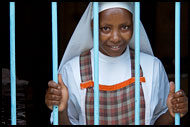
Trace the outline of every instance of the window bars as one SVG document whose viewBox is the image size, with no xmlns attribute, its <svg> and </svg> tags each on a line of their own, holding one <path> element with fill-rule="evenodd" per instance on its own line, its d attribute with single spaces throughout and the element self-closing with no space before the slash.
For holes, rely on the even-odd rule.
<svg viewBox="0 0 190 127">
<path fill-rule="evenodd" d="M 11 83 L 11 125 L 16 125 L 16 76 L 15 72 L 16 74 L 15 65 L 15 2 L 10 2 L 10 75 L 11 79 L 10 77 Z"/>
<path fill-rule="evenodd" d="M 51 5 L 52 9 L 51 7 L 52 11 L 52 61 L 53 81 L 57 83 L 58 83 L 58 48 L 57 50 L 58 46 L 57 41 L 58 36 L 57 31 L 57 2 L 52 2 Z M 58 125 L 58 107 L 59 106 L 55 105 L 53 107 L 53 125 Z"/>
</svg>

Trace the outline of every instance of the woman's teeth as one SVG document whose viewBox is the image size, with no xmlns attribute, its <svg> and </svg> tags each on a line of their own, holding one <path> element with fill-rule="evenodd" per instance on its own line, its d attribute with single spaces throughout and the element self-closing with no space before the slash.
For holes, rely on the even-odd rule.
<svg viewBox="0 0 190 127">
<path fill-rule="evenodd" d="M 112 51 L 113 50 L 117 50 L 120 49 L 119 46 L 111 46 Z"/>
<path fill-rule="evenodd" d="M 112 48 L 118 48 L 120 46 L 112 46 Z"/>
</svg>

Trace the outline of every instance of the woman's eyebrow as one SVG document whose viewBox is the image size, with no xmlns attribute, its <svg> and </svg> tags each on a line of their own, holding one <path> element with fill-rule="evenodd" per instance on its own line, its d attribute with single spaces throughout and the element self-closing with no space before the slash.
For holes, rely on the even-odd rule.
<svg viewBox="0 0 190 127">
<path fill-rule="evenodd" d="M 112 24 L 106 23 L 100 23 L 100 26 L 107 26 L 105 27 L 114 26 Z"/>
<path fill-rule="evenodd" d="M 129 22 L 126 22 L 124 23 L 119 24 L 119 26 L 128 25 L 129 26 L 133 24 Z"/>
</svg>

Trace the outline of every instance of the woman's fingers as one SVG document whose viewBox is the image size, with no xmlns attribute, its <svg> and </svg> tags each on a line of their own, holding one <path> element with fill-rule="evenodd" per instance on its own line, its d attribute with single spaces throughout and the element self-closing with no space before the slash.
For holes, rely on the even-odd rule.
<svg viewBox="0 0 190 127">
<path fill-rule="evenodd" d="M 180 113 L 180 117 L 183 117 L 188 111 L 188 98 L 186 96 L 184 91 L 182 90 L 180 90 L 174 94 L 174 97 L 171 101 L 171 102 L 173 106 L 172 107 L 173 109 L 173 113 Z"/>
<path fill-rule="evenodd" d="M 187 110 L 187 108 L 182 108 L 184 109 L 174 109 L 173 112 L 175 113 L 179 113 L 186 114 Z"/>
<path fill-rule="evenodd" d="M 53 105 L 59 105 L 60 103 L 60 101 L 52 101 L 54 100 L 48 101 L 47 99 L 46 104 L 51 110 L 53 109 Z"/>
<path fill-rule="evenodd" d="M 180 90 L 174 94 L 174 98 L 176 98 L 186 96 L 185 92 L 182 90 Z"/>
<path fill-rule="evenodd" d="M 51 100 L 60 101 L 61 100 L 61 96 L 59 96 L 50 94 L 48 95 L 47 96 L 47 100 Z"/>
<path fill-rule="evenodd" d="M 60 101 L 62 97 L 61 95 L 62 95 L 61 91 L 61 87 L 58 83 L 57 85 L 54 81 L 49 81 L 48 84 L 48 88 L 46 92 L 45 98 L 45 102 L 48 107 L 52 110 L 53 105 L 59 105 L 60 103 Z"/>
<path fill-rule="evenodd" d="M 45 102 L 47 106 L 51 109 L 52 109 L 53 105 L 60 105 L 61 96 L 59 96 L 51 94 L 47 94 L 46 97 Z"/>
<path fill-rule="evenodd" d="M 172 104 L 174 105 L 178 103 L 186 103 L 187 102 L 187 98 L 183 96 L 184 97 L 181 97 L 173 98 L 171 101 Z"/>
<path fill-rule="evenodd" d="M 48 82 L 48 87 L 50 88 L 61 89 L 61 85 L 60 85 L 56 83 L 52 80 Z"/>
<path fill-rule="evenodd" d="M 53 88 L 48 88 L 47 93 L 47 94 L 58 95 L 56 96 L 61 96 L 62 92 L 61 94 L 61 90 Z"/>
<path fill-rule="evenodd" d="M 173 105 L 173 109 L 176 109 L 174 110 L 179 109 L 183 109 L 187 107 L 186 103 L 181 103 Z"/>
<path fill-rule="evenodd" d="M 47 91 L 47 94 L 51 94 L 59 96 L 61 96 L 61 86 L 60 85 L 55 83 L 55 82 L 51 80 L 51 81 L 48 82 L 48 87 L 49 87 Z"/>
</svg>

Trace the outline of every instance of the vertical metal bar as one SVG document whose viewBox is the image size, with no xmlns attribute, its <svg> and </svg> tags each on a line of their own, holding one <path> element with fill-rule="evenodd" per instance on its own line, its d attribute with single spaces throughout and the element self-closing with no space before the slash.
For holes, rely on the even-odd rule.
<svg viewBox="0 0 190 127">
<path fill-rule="evenodd" d="M 15 2 L 10 2 L 10 69 L 11 85 L 11 125 L 16 125 L 16 77 L 15 62 Z"/>
<path fill-rule="evenodd" d="M 135 2 L 135 125 L 139 125 L 140 123 L 140 2 Z"/>
<path fill-rule="evenodd" d="M 93 34 L 94 38 L 93 42 L 94 46 L 94 125 L 99 125 L 99 19 L 98 15 L 99 17 L 98 8 L 98 2 L 93 2 L 93 13 L 94 17 L 93 26 L 94 27 L 93 30 Z"/>
<path fill-rule="evenodd" d="M 179 91 L 180 89 L 180 2 L 175 2 L 175 92 Z M 181 114 L 177 113 L 175 115 L 175 125 L 180 125 L 180 115 Z"/>
<path fill-rule="evenodd" d="M 57 83 L 58 83 L 58 75 L 57 71 L 58 67 L 58 57 L 57 46 L 58 48 L 57 43 L 57 35 L 58 37 L 57 32 L 57 2 L 51 2 L 52 10 L 52 60 L 53 76 L 53 81 Z M 58 125 L 58 107 L 59 106 L 55 105 L 53 107 L 53 125 Z"/>
</svg>

